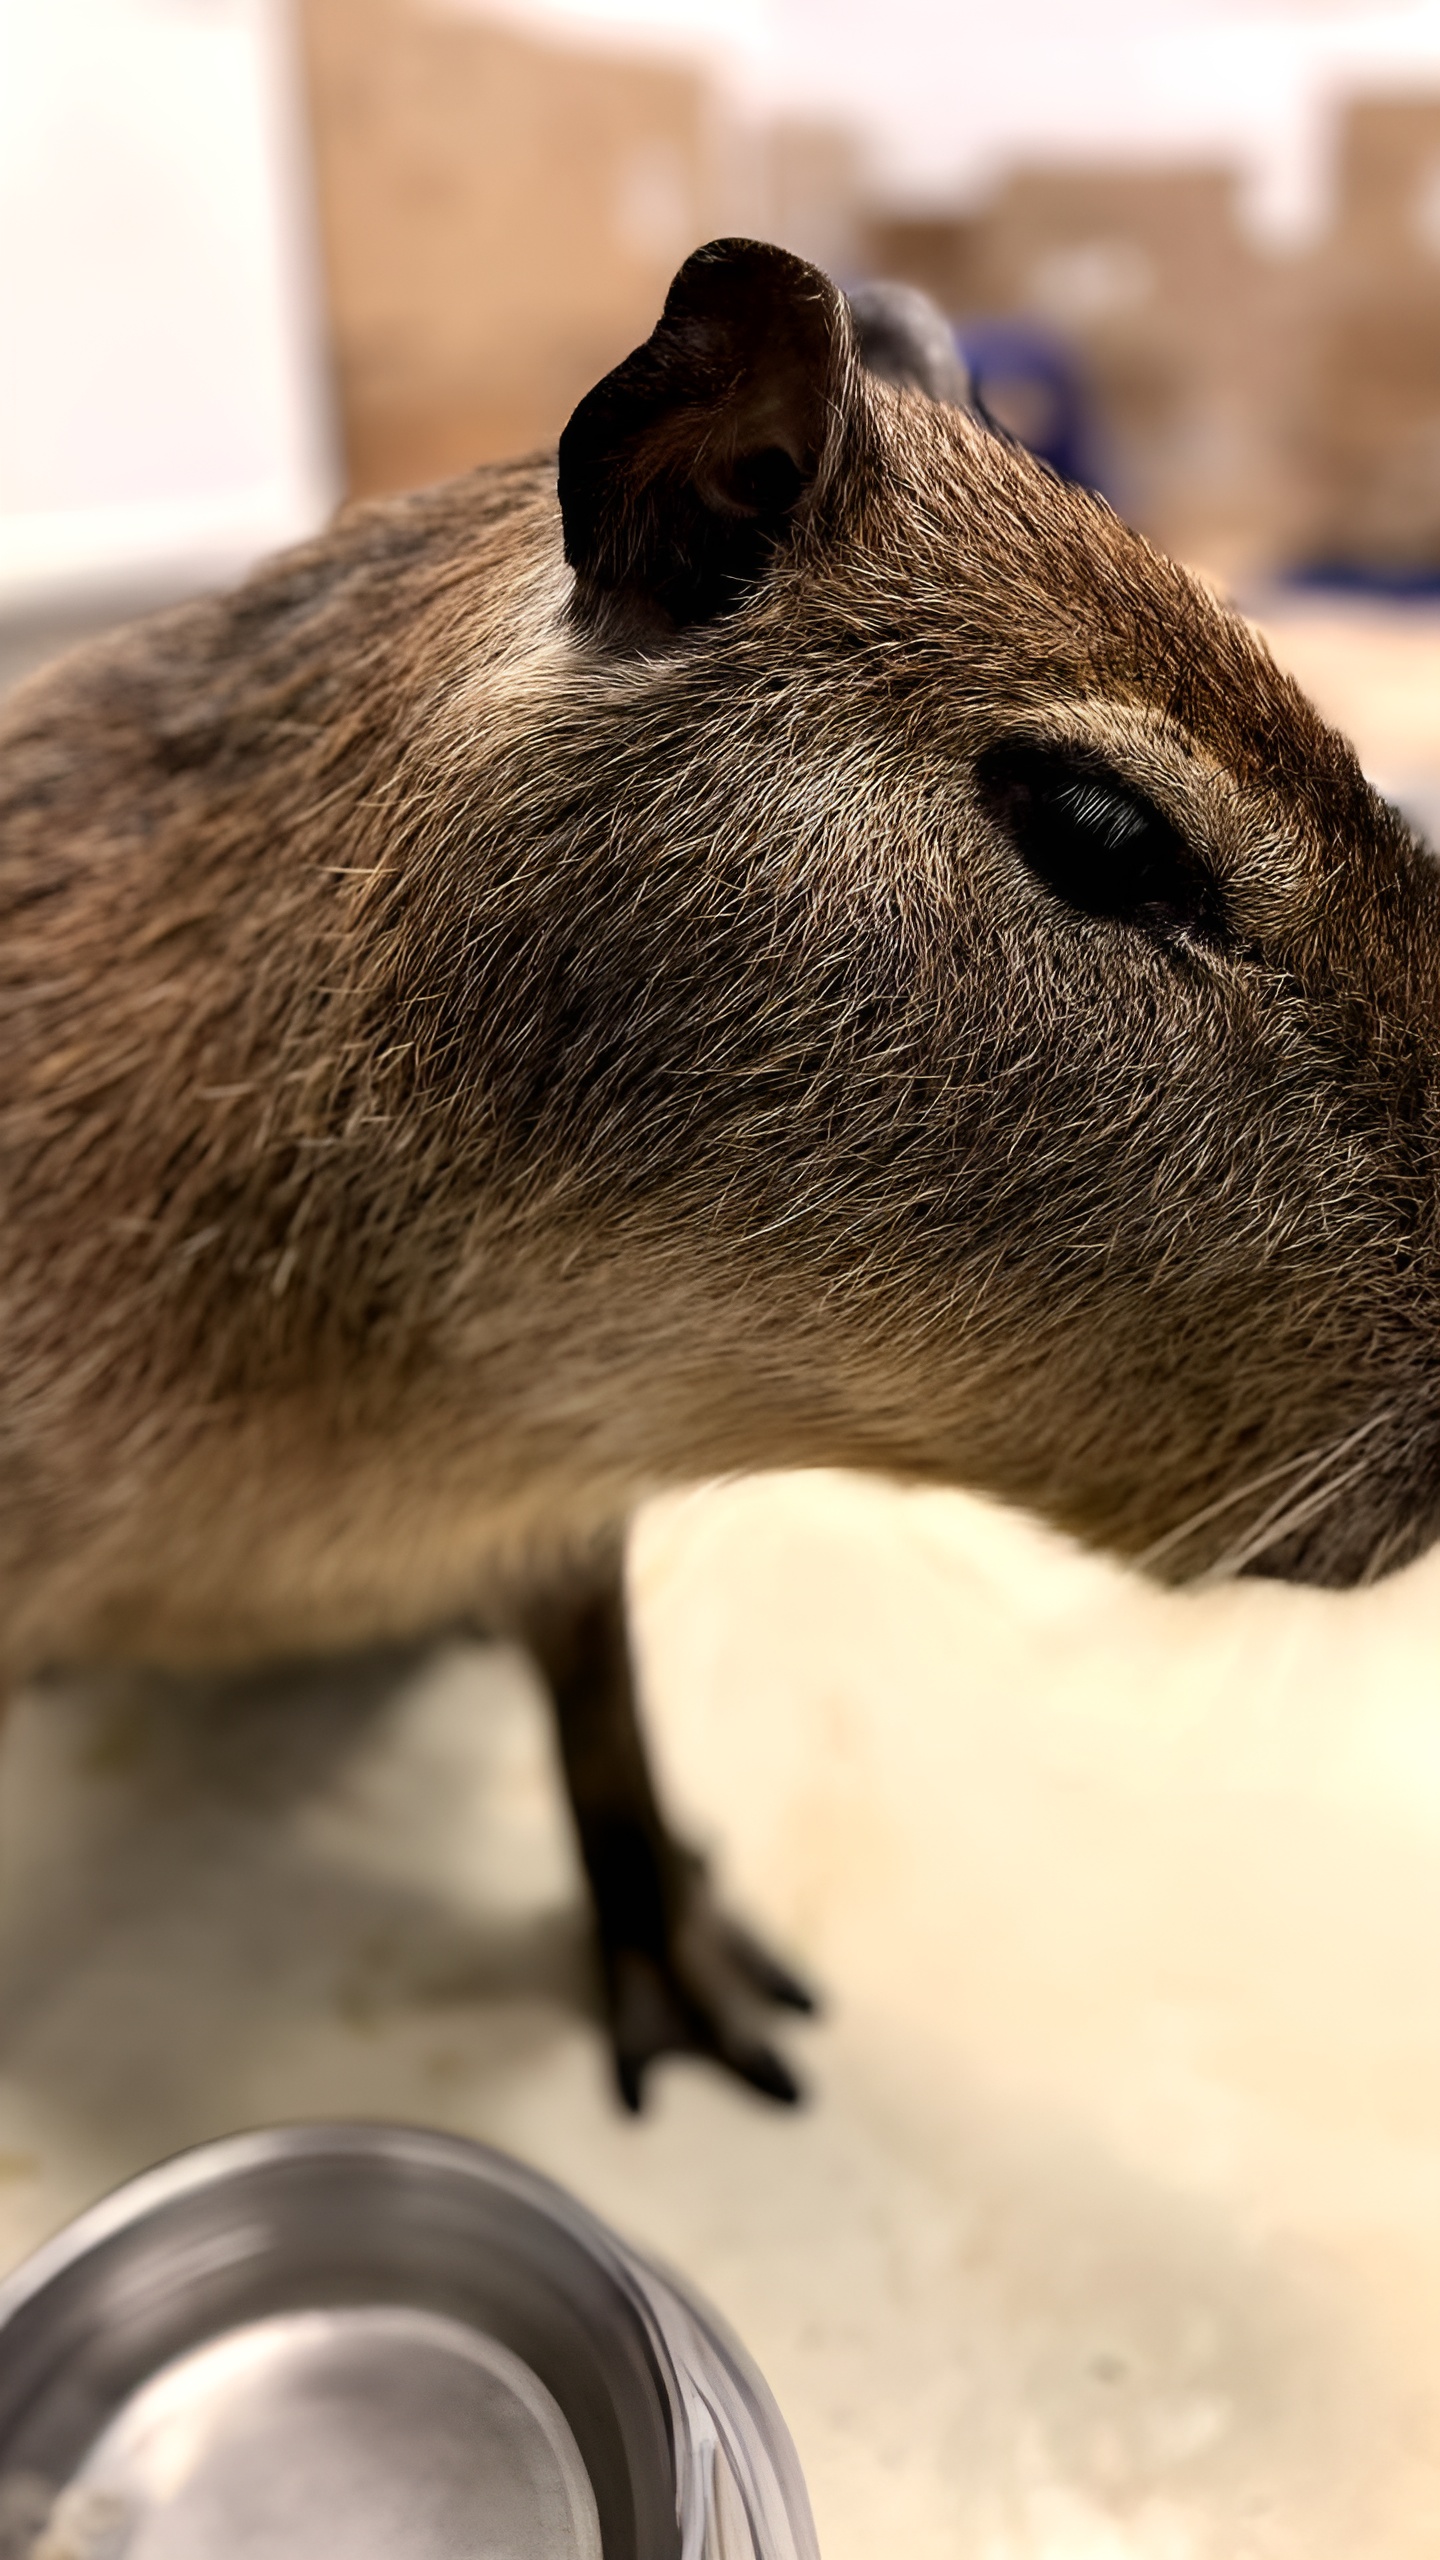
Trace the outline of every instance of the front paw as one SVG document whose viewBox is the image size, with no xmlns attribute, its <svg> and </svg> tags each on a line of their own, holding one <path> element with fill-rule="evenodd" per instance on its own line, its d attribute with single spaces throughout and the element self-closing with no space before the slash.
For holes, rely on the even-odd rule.
<svg viewBox="0 0 1440 2560">
<path fill-rule="evenodd" d="M 600 1939 L 609 2023 L 619 2094 L 630 2112 L 641 2111 L 647 2066 L 666 2053 L 701 2054 L 724 2065 L 749 2086 L 781 2104 L 797 2103 L 802 2086 L 765 2034 L 773 2006 L 813 2015 L 817 2005 L 812 1993 L 744 1928 L 724 1915 L 711 1892 L 702 1860 L 666 1842 L 662 1848 L 632 1842 L 626 1892 L 600 1897 Z M 635 1873 L 636 1859 L 651 1868 L 648 1875 Z"/>
</svg>

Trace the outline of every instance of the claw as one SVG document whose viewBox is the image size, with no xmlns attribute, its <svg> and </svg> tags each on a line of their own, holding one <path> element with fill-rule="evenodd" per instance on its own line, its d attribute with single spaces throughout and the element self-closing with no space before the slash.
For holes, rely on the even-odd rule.
<svg viewBox="0 0 1440 2560">
<path fill-rule="evenodd" d="M 747 1931 L 725 1919 L 714 1908 L 698 1861 L 686 1860 L 684 1891 L 659 1946 L 604 1942 L 605 1972 L 616 2083 L 622 2105 L 631 2115 L 643 2112 L 646 2075 L 651 2064 L 667 2053 L 692 2054 L 720 2062 L 756 2092 L 782 2105 L 796 2105 L 803 2088 L 781 2056 L 755 2032 L 757 2002 L 763 2001 L 808 2014 L 817 2006 L 810 1992 Z"/>
<path fill-rule="evenodd" d="M 723 1926 L 723 1943 L 737 1966 L 761 1996 L 774 2004 L 805 2015 L 818 2015 L 820 2004 L 815 1994 L 739 1924 L 728 1922 Z"/>
<path fill-rule="evenodd" d="M 805 2093 L 802 2084 L 773 2050 L 762 2044 L 749 2049 L 725 2051 L 719 2056 L 740 2078 L 761 2094 L 780 2104 L 794 2106 L 802 2102 Z"/>
<path fill-rule="evenodd" d="M 644 2062 L 638 2057 L 626 2054 L 615 2048 L 614 2058 L 618 2091 L 623 2106 L 628 2113 L 638 2117 L 644 2110 L 644 2095 L 643 2084 Z"/>
</svg>

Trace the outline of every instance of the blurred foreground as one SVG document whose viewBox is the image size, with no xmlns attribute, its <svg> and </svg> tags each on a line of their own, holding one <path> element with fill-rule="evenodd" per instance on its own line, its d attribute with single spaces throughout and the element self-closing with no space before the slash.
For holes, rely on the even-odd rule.
<svg viewBox="0 0 1440 2560">
<path fill-rule="evenodd" d="M 107 2184 L 181 2144 L 256 2121 L 345 2112 L 417 2118 L 486 2136 L 549 2170 L 708 2289 L 766 2368 L 806 2463 L 826 2560 L 1123 2560 L 1429 2560 L 1440 2533 L 1440 2390 L 1433 2350 L 1440 2225 L 1440 1562 L 1345 1599 L 1255 1585 L 1196 1598 L 1152 1593 L 973 1502 L 820 1478 L 765 1481 L 678 1501 L 646 1522 L 635 1563 L 656 1727 L 681 1810 L 723 1853 L 729 1887 L 826 1985 L 831 2023 L 795 2037 L 817 2098 L 799 2118 L 768 2110 L 701 2068 L 667 2068 L 639 2127 L 615 2109 L 592 2016 L 583 1914 L 538 1699 L 515 1658 L 466 1648 L 213 1698 L 128 1684 L 24 1700 L 0 1756 L 0 2241 L 9 2259 Z"/>
</svg>

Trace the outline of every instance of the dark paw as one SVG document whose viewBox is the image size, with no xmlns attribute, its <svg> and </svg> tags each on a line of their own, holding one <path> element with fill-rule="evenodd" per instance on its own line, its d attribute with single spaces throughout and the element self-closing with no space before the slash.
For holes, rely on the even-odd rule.
<svg viewBox="0 0 1440 2560">
<path fill-rule="evenodd" d="M 810 1991 L 754 1938 L 716 1908 L 701 1868 L 687 1860 L 683 1876 L 667 1897 L 670 1909 L 662 1944 L 617 1943 L 601 1932 L 611 2035 L 619 2090 L 624 2106 L 637 2114 L 643 2105 L 645 2072 L 652 2062 L 668 2053 L 702 2055 L 722 2064 L 753 2089 L 782 2104 L 795 2104 L 803 2094 L 800 2082 L 765 2037 L 769 2009 L 777 2006 L 812 2015 L 817 2005 Z"/>
</svg>

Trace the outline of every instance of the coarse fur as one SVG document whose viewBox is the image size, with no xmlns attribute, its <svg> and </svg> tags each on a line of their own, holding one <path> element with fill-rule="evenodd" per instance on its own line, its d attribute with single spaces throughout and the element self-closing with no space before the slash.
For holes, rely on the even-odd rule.
<svg viewBox="0 0 1440 2560">
<path fill-rule="evenodd" d="M 395 1637 L 476 1613 L 507 1623 L 612 1561 L 628 1515 L 657 1488 L 737 1470 L 832 1464 L 981 1488 L 1174 1577 L 1247 1565 L 1337 1584 L 1414 1555 L 1436 1532 L 1436 1075 L 1440 1057 L 1440 890 L 1431 862 L 1247 625 L 1109 512 L 966 414 L 863 371 L 840 297 L 792 260 L 808 300 L 742 492 L 708 483 L 735 365 L 694 432 L 668 378 L 613 375 L 555 457 L 488 469 L 418 496 L 359 507 L 228 595 L 157 616 L 32 679 L 3 712 L 0 1495 L 0 1675 L 117 1658 L 214 1665 Z M 1204 866 L 1207 900 L 1177 920 L 1095 911 L 1023 859 L 994 770 L 1016 746 L 1118 777 Z M 712 252 L 707 294 L 755 286 L 735 249 Z"/>
</svg>

